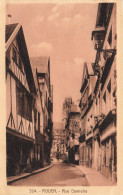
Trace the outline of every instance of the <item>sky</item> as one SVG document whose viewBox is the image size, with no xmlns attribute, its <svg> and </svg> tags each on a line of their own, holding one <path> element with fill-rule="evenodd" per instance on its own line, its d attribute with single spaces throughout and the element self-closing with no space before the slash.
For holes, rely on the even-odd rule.
<svg viewBox="0 0 123 195">
<path fill-rule="evenodd" d="M 57 4 L 51 3 L 47 4 L 42 3 L 38 4 L 7 4 L 6 9 L 6 15 L 11 14 L 11 19 L 10 23 L 18 23 L 22 24 L 23 29 L 28 51 L 30 57 L 46 56 L 50 56 L 50 61 L 51 83 L 53 86 L 53 122 L 60 122 L 62 118 L 62 108 L 65 97 L 72 97 L 74 103 L 78 105 L 80 97 L 80 90 L 82 79 L 82 74 L 84 62 L 95 62 L 95 52 L 93 44 L 91 40 L 91 33 L 94 29 L 96 21 L 97 12 L 98 4 L 73 3 L 65 4 Z M 8 17 L 7 22 L 8 24 Z"/>
</svg>

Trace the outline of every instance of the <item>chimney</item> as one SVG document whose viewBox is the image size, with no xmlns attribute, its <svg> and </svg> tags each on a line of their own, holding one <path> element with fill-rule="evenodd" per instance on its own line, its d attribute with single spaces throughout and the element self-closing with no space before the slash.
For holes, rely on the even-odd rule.
<svg viewBox="0 0 123 195">
<path fill-rule="evenodd" d="M 12 18 L 11 14 L 6 15 L 8 16 L 7 20 L 8 18 L 8 24 L 11 24 L 11 16 Z"/>
</svg>

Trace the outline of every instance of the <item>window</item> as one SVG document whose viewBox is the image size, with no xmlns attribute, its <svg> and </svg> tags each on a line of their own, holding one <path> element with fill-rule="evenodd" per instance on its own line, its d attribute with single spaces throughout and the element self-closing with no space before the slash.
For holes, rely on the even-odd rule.
<svg viewBox="0 0 123 195">
<path fill-rule="evenodd" d="M 46 93 L 46 107 L 47 105 L 47 91 Z"/>
<path fill-rule="evenodd" d="M 17 110 L 17 114 L 18 114 L 23 117 L 27 120 L 32 121 L 32 100 L 31 96 L 27 95 L 27 94 L 21 87 L 17 85 L 16 88 L 16 100 Z"/>
<path fill-rule="evenodd" d="M 18 86 L 16 86 L 16 95 L 17 109 L 17 114 L 22 115 L 20 116 L 24 116 L 24 94 L 23 89 Z"/>
<path fill-rule="evenodd" d="M 107 87 L 109 93 L 111 93 L 111 78 L 110 80 Z"/>
<path fill-rule="evenodd" d="M 40 133 L 40 113 L 38 111 L 38 130 Z"/>
<path fill-rule="evenodd" d="M 112 26 L 108 37 L 108 42 L 111 47 L 112 41 Z"/>
<path fill-rule="evenodd" d="M 100 90 L 99 93 L 98 97 L 100 100 Z"/>
<path fill-rule="evenodd" d="M 16 64 L 17 62 L 17 54 L 14 48 L 13 49 L 13 59 Z"/>
<path fill-rule="evenodd" d="M 59 145 L 57 143 L 57 151 L 59 151 Z"/>
<path fill-rule="evenodd" d="M 22 62 L 20 56 L 19 58 L 19 66 L 22 71 Z"/>
<path fill-rule="evenodd" d="M 23 117 L 28 120 L 31 121 L 32 121 L 32 99 L 25 91 L 23 95 L 24 95 L 23 109 Z"/>
<path fill-rule="evenodd" d="M 103 99 L 106 104 L 106 91 L 103 96 Z"/>
<path fill-rule="evenodd" d="M 117 38 L 117 34 L 115 34 L 115 41 Z"/>
<path fill-rule="evenodd" d="M 35 108 L 34 115 L 34 129 L 36 130 L 37 118 L 37 110 Z"/>
</svg>

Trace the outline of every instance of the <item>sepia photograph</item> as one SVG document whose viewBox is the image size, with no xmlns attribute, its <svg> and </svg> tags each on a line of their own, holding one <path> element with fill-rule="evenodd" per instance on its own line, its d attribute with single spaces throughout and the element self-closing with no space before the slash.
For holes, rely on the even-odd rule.
<svg viewBox="0 0 123 195">
<path fill-rule="evenodd" d="M 9 3 L 9 0 L 6 4 L 5 45 L 5 74 L 6 96 L 6 180 L 7 186 L 18 187 L 45 186 L 45 190 L 40 194 L 45 193 L 46 186 L 57 186 L 61 187 L 72 186 L 104 186 L 117 187 L 117 85 L 117 28 L 116 23 L 117 7 L 117 3 L 113 2 L 77 3 Z M 79 188 L 78 193 L 87 193 L 85 188 Z M 67 193 L 63 187 L 61 193 Z M 75 193 L 74 187 L 72 191 L 68 193 Z M 59 193 L 54 191 L 49 193 Z"/>
</svg>

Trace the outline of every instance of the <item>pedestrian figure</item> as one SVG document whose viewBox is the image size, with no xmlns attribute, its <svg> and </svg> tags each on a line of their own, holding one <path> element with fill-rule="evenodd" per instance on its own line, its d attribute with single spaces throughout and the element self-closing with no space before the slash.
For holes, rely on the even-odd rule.
<svg viewBox="0 0 123 195">
<path fill-rule="evenodd" d="M 31 168 L 30 158 L 28 156 L 27 161 L 27 172 L 32 172 L 32 166 Z"/>
</svg>

